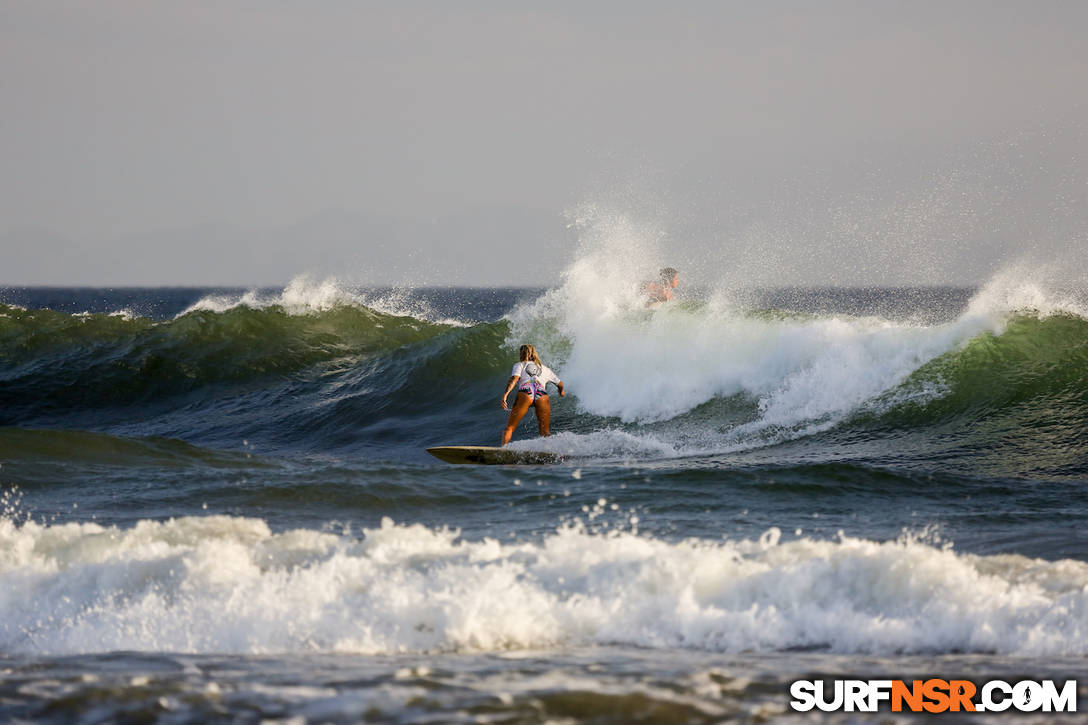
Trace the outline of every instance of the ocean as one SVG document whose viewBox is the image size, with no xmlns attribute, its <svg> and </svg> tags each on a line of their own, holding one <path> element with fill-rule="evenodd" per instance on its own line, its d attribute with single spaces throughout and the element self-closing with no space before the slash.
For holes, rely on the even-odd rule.
<svg viewBox="0 0 1088 725">
<path fill-rule="evenodd" d="M 792 711 L 789 684 L 800 678 L 1079 680 L 1079 701 L 1088 699 L 1088 305 L 1084 289 L 1054 289 L 1010 271 L 972 288 L 680 288 L 677 300 L 648 310 L 630 286 L 595 280 L 575 266 L 553 289 L 375 289 L 301 277 L 280 290 L 0 288 L 0 721 L 60 723 L 230 722 L 535 723 L 889 722 L 904 714 Z M 498 403 L 520 344 L 531 342 L 567 384 L 567 397 L 552 396 L 552 437 L 540 440 L 530 412 L 511 446 L 560 453 L 564 462 L 546 466 L 450 466 L 424 452 L 433 445 L 496 445 L 507 415 Z M 1050 722 L 1054 714 L 1035 713 L 1016 720 Z"/>
</svg>

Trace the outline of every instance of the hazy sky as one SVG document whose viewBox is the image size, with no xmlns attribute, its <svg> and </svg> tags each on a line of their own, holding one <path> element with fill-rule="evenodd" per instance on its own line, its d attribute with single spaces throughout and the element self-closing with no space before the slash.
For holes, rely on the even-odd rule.
<svg viewBox="0 0 1088 725">
<path fill-rule="evenodd" d="M 280 284 L 299 273 L 338 274 L 357 281 L 432 284 L 549 284 L 578 251 L 570 217 L 628 218 L 703 282 L 718 273 L 740 280 L 846 284 L 975 282 L 1016 256 L 1078 257 L 1088 245 L 1088 2 L 501 2 L 195 1 L 180 2 L 0 0 L 0 284 Z"/>
</svg>

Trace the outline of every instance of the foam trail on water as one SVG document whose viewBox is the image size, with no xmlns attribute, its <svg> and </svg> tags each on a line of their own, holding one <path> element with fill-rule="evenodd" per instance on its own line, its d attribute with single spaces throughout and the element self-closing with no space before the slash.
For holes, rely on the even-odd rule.
<svg viewBox="0 0 1088 725">
<path fill-rule="evenodd" d="M 532 438 L 511 442 L 508 446 L 516 450 L 549 451 L 562 455 L 583 458 L 613 458 L 620 459 L 652 457 L 659 458 L 670 458 L 679 455 L 675 445 L 664 439 L 651 433 L 632 434 L 622 430 L 606 429 L 586 434 L 576 434 L 568 432 L 554 433 L 547 438 Z"/>
<path fill-rule="evenodd" d="M 1072 561 L 1049 562 L 1016 556 L 971 556 L 906 536 L 895 542 L 798 539 L 784 542 L 773 527 L 757 540 L 670 542 L 628 532 L 594 533 L 575 523 L 535 542 L 464 541 L 453 531 L 385 522 L 359 539 L 304 529 L 273 534 L 262 520 L 224 516 L 141 522 L 128 530 L 89 524 L 43 525 L 0 519 L 0 649 L 8 653 L 65 654 L 123 650 L 209 653 L 490 651 L 616 644 L 728 652 L 814 647 L 847 653 L 962 652 L 1082 656 L 1088 653 L 1088 564 Z"/>
</svg>

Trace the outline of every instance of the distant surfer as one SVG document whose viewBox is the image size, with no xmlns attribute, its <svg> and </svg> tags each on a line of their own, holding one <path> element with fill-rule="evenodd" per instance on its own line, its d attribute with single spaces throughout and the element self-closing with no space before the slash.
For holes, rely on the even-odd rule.
<svg viewBox="0 0 1088 725">
<path fill-rule="evenodd" d="M 647 306 L 660 302 L 670 301 L 674 299 L 674 289 L 678 288 L 679 280 L 678 270 L 670 267 L 660 269 L 660 276 L 658 281 L 647 281 L 642 284 L 642 290 L 647 298 Z"/>
<path fill-rule="evenodd" d="M 543 436 L 550 436 L 550 404 L 546 387 L 549 382 L 556 384 L 560 397 L 565 395 L 564 384 L 554 372 L 543 364 L 533 346 L 526 343 L 519 348 L 519 362 L 514 365 L 505 391 L 502 396 L 501 406 L 503 410 L 509 409 L 507 398 L 509 394 L 516 386 L 518 390 L 513 408 L 510 412 L 507 424 L 502 434 L 501 444 L 505 446 L 511 439 L 515 429 L 531 406 L 535 408 L 539 434 Z"/>
</svg>

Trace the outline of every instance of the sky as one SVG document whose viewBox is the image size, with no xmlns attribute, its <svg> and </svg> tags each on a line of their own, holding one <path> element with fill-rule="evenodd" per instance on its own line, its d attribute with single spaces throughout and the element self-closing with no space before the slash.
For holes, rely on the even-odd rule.
<svg viewBox="0 0 1088 725">
<path fill-rule="evenodd" d="M 381 2 L 254 0 L 177 2 L 0 0 L 0 285 L 278 285 L 300 274 L 333 275 L 370 284 L 548 286 L 594 240 L 632 234 L 630 249 L 650 247 L 696 282 L 811 284 L 971 284 L 1022 257 L 1080 265 L 1088 242 L 1088 2 L 843 2 Z"/>
</svg>

